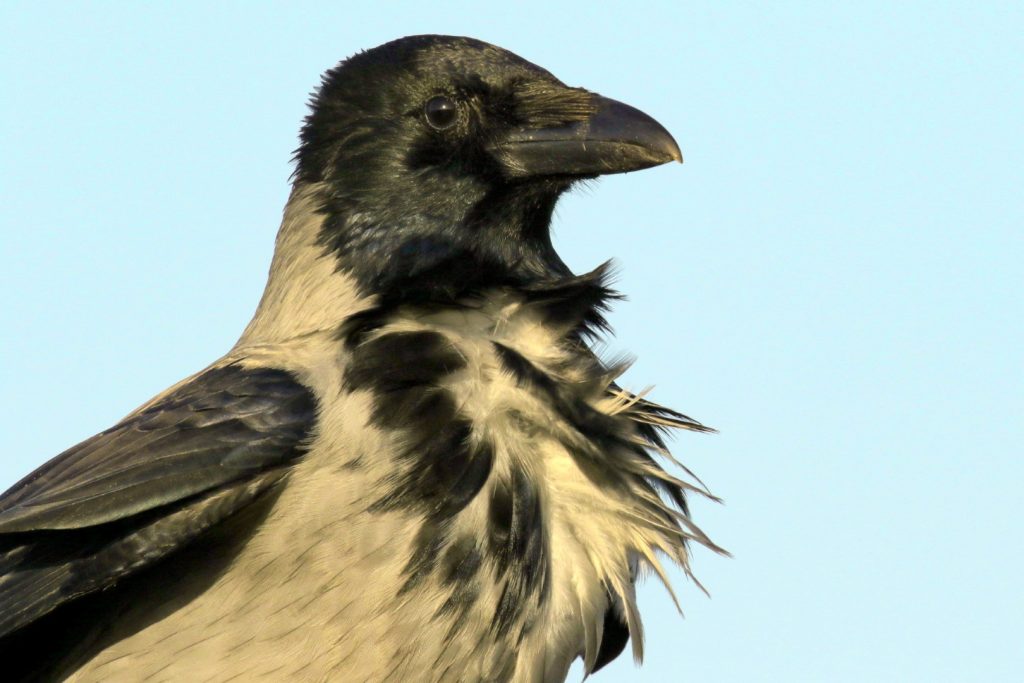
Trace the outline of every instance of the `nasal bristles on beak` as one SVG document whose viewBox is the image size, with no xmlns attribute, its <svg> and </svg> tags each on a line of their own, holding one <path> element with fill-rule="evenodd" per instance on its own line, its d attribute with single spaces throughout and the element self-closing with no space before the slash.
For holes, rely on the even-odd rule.
<svg viewBox="0 0 1024 683">
<path fill-rule="evenodd" d="M 554 83 L 532 81 L 518 86 L 516 90 L 516 102 L 515 107 L 517 116 L 524 124 L 534 127 L 545 127 L 562 125 L 586 120 L 597 111 L 597 104 L 594 95 L 585 89 L 568 87 Z"/>
</svg>

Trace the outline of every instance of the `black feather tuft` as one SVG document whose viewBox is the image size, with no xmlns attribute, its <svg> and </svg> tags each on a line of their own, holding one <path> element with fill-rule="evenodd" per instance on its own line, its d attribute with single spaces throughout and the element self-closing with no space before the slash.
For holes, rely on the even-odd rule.
<svg viewBox="0 0 1024 683">
<path fill-rule="evenodd" d="M 491 627 L 496 631 L 503 631 L 518 621 L 531 600 L 539 604 L 547 597 L 549 574 L 549 561 L 540 494 L 533 481 L 520 467 L 513 465 L 509 476 L 497 477 L 492 488 L 488 521 L 488 557 L 493 559 L 497 573 L 504 581 L 498 606 Z"/>
<path fill-rule="evenodd" d="M 350 390 L 370 390 L 373 394 L 372 420 L 383 429 L 400 434 L 401 447 L 395 455 L 395 470 L 385 483 L 387 492 L 370 506 L 372 512 L 405 510 L 422 516 L 423 520 L 404 570 L 406 578 L 400 593 L 406 593 L 437 571 L 445 584 L 450 585 L 451 595 L 440 613 L 461 617 L 477 594 L 471 580 L 481 561 L 479 552 L 464 539 L 448 544 L 452 519 L 476 498 L 490 476 L 494 458 L 492 444 L 474 439 L 471 422 L 459 414 L 451 394 L 440 386 L 442 380 L 465 367 L 465 361 L 443 335 L 433 332 L 391 332 L 367 339 L 370 330 L 356 325 L 347 332 L 353 352 L 343 380 Z M 367 327 L 374 329 L 379 325 L 372 321 Z"/>
<path fill-rule="evenodd" d="M 593 668 L 589 673 L 597 672 L 620 655 L 628 642 L 630 635 L 628 626 L 611 603 L 605 612 L 603 624 L 603 634 L 598 653 Z M 609 594 L 609 602 L 613 602 Z"/>
</svg>

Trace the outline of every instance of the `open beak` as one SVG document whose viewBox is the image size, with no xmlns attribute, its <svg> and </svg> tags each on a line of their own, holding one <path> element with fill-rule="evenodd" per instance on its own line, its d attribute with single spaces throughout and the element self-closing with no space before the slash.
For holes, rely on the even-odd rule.
<svg viewBox="0 0 1024 683">
<path fill-rule="evenodd" d="M 520 177 L 557 175 L 586 176 L 620 173 L 643 169 L 674 161 L 683 162 L 682 154 L 675 140 L 661 124 L 635 107 L 594 94 L 595 113 L 586 119 L 566 125 L 542 128 L 521 127 L 513 130 L 509 135 L 492 145 L 491 151 L 509 177 Z"/>
</svg>

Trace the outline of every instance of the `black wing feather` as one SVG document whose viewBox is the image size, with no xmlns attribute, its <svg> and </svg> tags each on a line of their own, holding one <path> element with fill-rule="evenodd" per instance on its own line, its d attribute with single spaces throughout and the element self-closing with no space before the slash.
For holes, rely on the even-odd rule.
<svg viewBox="0 0 1024 683">
<path fill-rule="evenodd" d="M 304 453 L 304 445 L 315 420 L 315 400 L 310 392 L 285 371 L 229 365 L 208 370 L 153 404 L 48 462 L 0 497 L 0 636 L 10 633 L 75 598 L 105 588 L 172 553 L 255 500 L 285 476 L 287 466 Z"/>
</svg>

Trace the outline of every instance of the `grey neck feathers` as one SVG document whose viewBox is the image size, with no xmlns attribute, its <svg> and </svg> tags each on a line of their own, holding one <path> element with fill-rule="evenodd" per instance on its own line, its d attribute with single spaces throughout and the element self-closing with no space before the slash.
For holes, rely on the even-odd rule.
<svg viewBox="0 0 1024 683">
<path fill-rule="evenodd" d="M 266 287 L 254 316 L 237 343 L 236 348 L 254 345 L 282 343 L 299 337 L 334 328 L 348 316 L 367 307 L 371 302 L 359 295 L 354 279 L 338 270 L 336 262 L 317 241 L 325 216 L 317 210 L 316 195 L 319 186 L 297 183 L 290 195 L 276 240 L 275 251 Z"/>
</svg>

